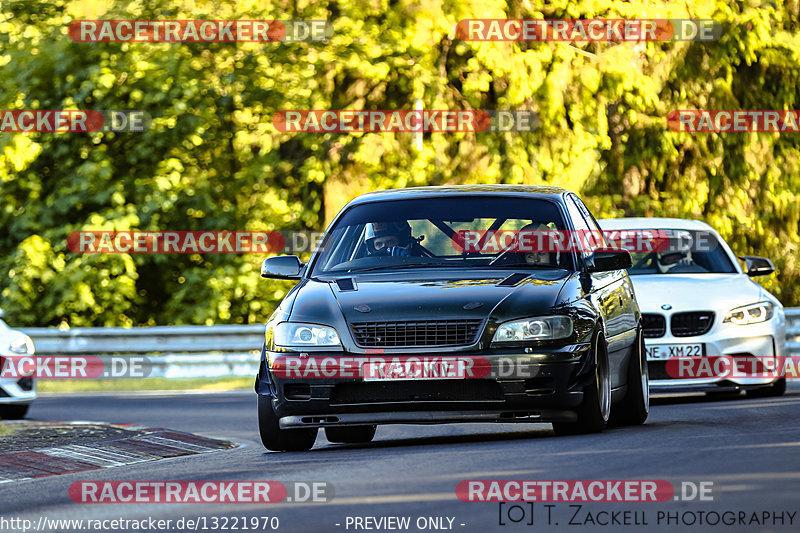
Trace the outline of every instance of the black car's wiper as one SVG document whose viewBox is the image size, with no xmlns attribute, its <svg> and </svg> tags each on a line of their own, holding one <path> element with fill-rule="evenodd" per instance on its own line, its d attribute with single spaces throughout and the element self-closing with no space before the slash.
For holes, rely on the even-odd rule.
<svg viewBox="0 0 800 533">
<path fill-rule="evenodd" d="M 349 270 L 348 271 L 353 273 L 371 271 L 378 270 L 401 269 L 407 269 L 428 267 L 435 266 L 444 266 L 439 263 L 411 263 L 409 264 L 385 265 L 381 265 L 373 267 Z"/>
<path fill-rule="evenodd" d="M 489 265 L 488 268 L 524 268 L 547 269 L 562 269 L 566 268 L 561 266 L 550 264 L 531 264 L 523 262 L 518 263 L 500 264 Z"/>
</svg>

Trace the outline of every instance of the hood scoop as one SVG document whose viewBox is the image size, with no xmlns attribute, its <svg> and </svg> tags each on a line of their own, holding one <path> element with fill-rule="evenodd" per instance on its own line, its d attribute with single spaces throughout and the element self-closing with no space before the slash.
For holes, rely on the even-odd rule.
<svg viewBox="0 0 800 533">
<path fill-rule="evenodd" d="M 529 277 L 529 274 L 521 273 L 514 273 L 509 276 L 498 283 L 496 286 L 505 287 L 512 287 L 518 285 L 520 282 Z"/>
<path fill-rule="evenodd" d="M 340 292 L 352 291 L 356 291 L 357 287 L 354 280 L 351 278 L 336 279 L 336 284 Z"/>
</svg>

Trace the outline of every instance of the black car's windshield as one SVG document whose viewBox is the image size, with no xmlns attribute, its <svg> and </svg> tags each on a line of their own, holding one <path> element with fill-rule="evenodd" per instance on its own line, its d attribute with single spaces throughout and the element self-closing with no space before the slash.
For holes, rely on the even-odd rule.
<svg viewBox="0 0 800 533">
<path fill-rule="evenodd" d="M 654 251 L 631 250 L 632 266 L 628 271 L 629 275 L 670 274 L 736 273 L 736 270 L 727 253 L 722 247 L 718 238 L 712 233 L 707 231 L 673 230 L 658 230 L 665 238 L 654 246 Z M 615 239 L 613 234 L 606 233 L 607 238 L 613 243 Z M 634 230 L 640 232 L 657 230 Z"/>
<path fill-rule="evenodd" d="M 572 268 L 572 255 L 564 252 L 540 253 L 526 253 L 511 251 L 515 237 L 522 230 L 565 230 L 562 215 L 556 203 L 545 199 L 459 195 L 451 198 L 426 198 L 384 201 L 357 205 L 348 210 L 331 230 L 325 240 L 315 263 L 312 275 L 396 269 L 469 267 L 474 268 Z"/>
</svg>

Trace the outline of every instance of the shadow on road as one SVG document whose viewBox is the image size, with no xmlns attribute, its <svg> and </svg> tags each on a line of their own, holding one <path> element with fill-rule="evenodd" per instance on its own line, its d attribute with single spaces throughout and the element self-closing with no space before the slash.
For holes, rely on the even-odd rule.
<svg viewBox="0 0 800 533">
<path fill-rule="evenodd" d="M 715 391 L 710 394 L 706 394 L 701 392 L 695 393 L 687 393 L 671 395 L 667 393 L 661 393 L 656 396 L 651 396 L 650 401 L 651 405 L 670 405 L 687 404 L 708 403 L 729 402 L 778 401 L 791 397 L 800 395 L 800 390 L 788 390 L 784 396 L 756 398 L 746 396 L 743 391 Z"/>
</svg>

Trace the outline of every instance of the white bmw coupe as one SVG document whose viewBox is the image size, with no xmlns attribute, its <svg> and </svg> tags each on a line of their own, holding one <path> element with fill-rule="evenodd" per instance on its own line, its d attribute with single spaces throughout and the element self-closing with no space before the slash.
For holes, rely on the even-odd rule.
<svg viewBox="0 0 800 533">
<path fill-rule="evenodd" d="M 30 404 L 37 396 L 35 378 L 16 375 L 16 372 L 5 372 L 9 369 L 5 363 L 4 358 L 34 355 L 34 348 L 32 340 L 22 332 L 9 328 L 1 318 L 0 321 L 0 419 L 22 419 L 26 414 Z M 0 309 L 0 318 L 4 315 Z"/>
<path fill-rule="evenodd" d="M 780 372 L 750 372 L 747 361 L 758 360 L 758 364 L 777 363 L 786 353 L 784 309 L 778 299 L 750 278 L 772 274 L 774 267 L 769 259 L 758 257 L 737 257 L 717 232 L 709 225 L 699 221 L 665 218 L 600 219 L 599 223 L 608 239 L 631 250 L 633 266 L 629 270 L 642 316 L 651 386 L 652 390 L 723 392 L 746 390 L 750 396 L 777 396 L 785 393 L 786 383 Z M 677 361 L 668 362 L 675 357 L 702 363 L 707 356 L 708 361 L 726 359 L 745 362 L 740 371 L 709 372 L 686 375 L 675 372 Z M 661 243 L 651 251 L 634 236 L 661 234 Z"/>
</svg>

